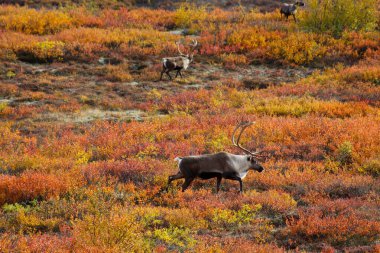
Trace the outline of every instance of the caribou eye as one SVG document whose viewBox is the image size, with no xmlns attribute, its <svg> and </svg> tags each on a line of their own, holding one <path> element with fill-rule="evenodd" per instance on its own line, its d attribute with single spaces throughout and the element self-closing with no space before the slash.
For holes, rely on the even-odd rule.
<svg viewBox="0 0 380 253">
<path fill-rule="evenodd" d="M 247 158 L 248 161 L 251 161 L 251 157 L 249 155 Z"/>
</svg>

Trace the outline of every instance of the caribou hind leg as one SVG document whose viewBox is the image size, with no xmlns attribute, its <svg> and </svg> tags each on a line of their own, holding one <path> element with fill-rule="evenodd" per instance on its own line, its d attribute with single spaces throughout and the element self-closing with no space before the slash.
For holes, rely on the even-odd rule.
<svg viewBox="0 0 380 253">
<path fill-rule="evenodd" d="M 159 81 L 162 81 L 163 74 L 165 73 L 165 70 L 162 70 L 161 73 Z"/>
<path fill-rule="evenodd" d="M 220 192 L 219 191 L 222 178 L 222 176 L 218 176 L 217 178 L 216 193 Z"/>
<path fill-rule="evenodd" d="M 182 192 L 184 192 L 189 186 L 194 179 L 195 178 L 185 178 L 185 181 L 182 186 Z"/>
</svg>

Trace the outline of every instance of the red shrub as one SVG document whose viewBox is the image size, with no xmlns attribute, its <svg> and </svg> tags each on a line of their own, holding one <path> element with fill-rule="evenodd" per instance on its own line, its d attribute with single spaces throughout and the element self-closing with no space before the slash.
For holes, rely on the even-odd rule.
<svg viewBox="0 0 380 253">
<path fill-rule="evenodd" d="M 340 213 L 327 213 L 321 210 L 315 209 L 314 208 L 309 210 L 299 212 L 299 219 L 292 219 L 287 222 L 287 234 L 296 241 L 300 243 L 305 241 L 310 242 L 326 242 L 335 246 L 352 245 L 361 245 L 370 243 L 376 241 L 380 232 L 380 222 L 362 219 L 353 213 L 352 209 L 348 209 Z"/>
<path fill-rule="evenodd" d="M 132 182 L 136 184 L 145 184 L 152 181 L 155 175 L 162 173 L 165 165 L 161 162 L 151 159 L 137 160 L 139 159 L 129 159 L 126 161 L 106 161 L 94 162 L 83 168 L 83 173 L 86 180 L 90 183 L 96 182 L 103 179 L 109 179 L 116 178 L 118 181 L 126 183 L 127 182 Z"/>
<path fill-rule="evenodd" d="M 46 199 L 58 196 L 68 191 L 68 186 L 61 177 L 53 175 L 38 173 L 25 173 L 20 176 L 0 175 L 0 205 L 7 203 L 13 203 L 25 201 L 29 201 L 35 199 Z"/>
</svg>

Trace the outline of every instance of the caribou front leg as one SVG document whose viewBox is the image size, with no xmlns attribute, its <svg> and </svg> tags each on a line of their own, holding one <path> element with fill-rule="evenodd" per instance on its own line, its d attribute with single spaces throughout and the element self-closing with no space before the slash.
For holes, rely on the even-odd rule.
<svg viewBox="0 0 380 253">
<path fill-rule="evenodd" d="M 182 172 L 179 171 L 176 175 L 172 175 L 168 177 L 168 181 L 167 188 L 168 189 L 170 184 L 171 184 L 172 181 L 177 180 L 185 177 L 184 176 L 182 173 Z"/>
<path fill-rule="evenodd" d="M 170 80 L 172 80 L 172 78 L 170 74 L 169 75 L 169 71 L 164 72 L 167 74 Z"/>
<path fill-rule="evenodd" d="M 185 181 L 183 185 L 182 186 L 182 192 L 184 192 L 189 186 L 194 179 L 195 178 L 185 178 Z"/>
</svg>

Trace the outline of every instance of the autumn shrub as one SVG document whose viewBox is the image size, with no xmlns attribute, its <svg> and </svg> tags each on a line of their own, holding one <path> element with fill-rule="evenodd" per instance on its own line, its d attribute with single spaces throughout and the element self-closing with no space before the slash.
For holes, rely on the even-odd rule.
<svg viewBox="0 0 380 253">
<path fill-rule="evenodd" d="M 205 20 L 207 15 L 206 8 L 204 7 L 198 7 L 194 4 L 182 4 L 176 11 L 174 18 L 174 23 L 175 23 L 177 27 L 184 28 L 192 28 L 191 32 L 196 32 L 197 30 L 197 25 Z"/>
<path fill-rule="evenodd" d="M 42 219 L 32 212 L 33 207 L 35 210 L 38 201 L 31 201 L 31 205 L 24 206 L 17 204 L 5 204 L 3 207 L 5 219 L 7 220 L 7 225 L 4 227 L 7 231 L 15 233 L 31 233 L 53 231 L 57 232 L 61 223 L 61 219 L 55 218 Z"/>
<path fill-rule="evenodd" d="M 105 67 L 105 79 L 109 81 L 116 82 L 127 82 L 133 80 L 132 76 L 124 69 L 125 65 L 124 67 L 116 66 L 109 66 Z"/>
<path fill-rule="evenodd" d="M 322 214 L 324 213 L 320 211 L 312 209 L 308 211 L 299 211 L 299 219 L 289 220 L 287 224 L 287 232 L 289 236 L 298 243 L 305 240 L 311 242 L 316 240 L 320 242 L 326 242 L 334 246 L 340 247 L 366 244 L 374 242 L 378 239 L 378 235 L 380 230 L 380 222 L 364 220 L 351 213 L 350 214 L 351 209 L 344 213 L 340 213 L 336 215 Z"/>
<path fill-rule="evenodd" d="M 288 62 L 298 64 L 307 64 L 313 61 L 326 55 L 328 51 L 329 46 L 327 38 L 318 37 L 317 35 L 311 34 L 303 33 L 305 34 L 298 34 L 292 33 L 280 40 L 276 40 L 269 44 L 269 55 L 277 59 L 283 59 Z"/>
<path fill-rule="evenodd" d="M 23 173 L 22 175 L 18 176 L 0 175 L 0 187 L 1 191 L 0 196 L 0 204 L 21 202 L 36 199 L 47 199 L 61 195 L 68 191 L 68 186 L 64 180 L 58 178 L 57 176 L 39 173 Z"/>
<path fill-rule="evenodd" d="M 200 90 L 199 92 L 187 91 L 181 93 L 175 96 L 165 97 L 160 102 L 161 106 L 160 107 L 161 110 L 166 110 L 170 112 L 178 112 L 182 111 L 186 113 L 190 114 L 197 111 L 208 108 L 208 101 L 210 100 L 210 96 L 211 92 L 206 90 Z"/>
<path fill-rule="evenodd" d="M 219 208 L 214 209 L 211 219 L 213 224 L 223 229 L 235 229 L 237 227 L 251 223 L 256 217 L 256 213 L 263 207 L 259 204 L 255 205 L 243 205 L 241 209 L 236 211 L 227 209 L 217 209 Z"/>
<path fill-rule="evenodd" d="M 259 113 L 277 116 L 283 116 L 290 115 L 296 117 L 302 116 L 306 114 L 315 114 L 327 117 L 336 117 L 338 118 L 351 117 L 359 115 L 376 114 L 376 109 L 364 103 L 356 102 L 358 103 L 350 102 L 344 103 L 332 100 L 328 101 L 317 100 L 311 97 L 301 97 L 297 98 L 291 97 L 280 97 L 282 98 L 264 99 L 256 99 L 245 107 L 244 111 L 248 113 Z"/>
<path fill-rule="evenodd" d="M 4 102 L 3 102 L 1 103 L 0 104 L 0 115 L 6 114 L 8 110 L 7 111 L 8 107 L 8 104 Z"/>
<path fill-rule="evenodd" d="M 157 29 L 171 28 L 175 26 L 175 22 L 174 18 L 176 13 L 159 9 L 152 10 L 152 9 L 143 8 L 133 9 L 121 8 L 116 10 L 107 9 L 103 10 L 100 16 L 99 20 L 103 21 L 103 26 L 108 27 L 147 28 L 153 27 Z"/>
<path fill-rule="evenodd" d="M 61 11 L 53 10 L 48 10 L 44 9 L 40 10 L 31 9 L 24 7 L 19 7 L 5 6 L 1 8 L 0 22 L 0 26 L 7 30 L 11 30 L 28 34 L 35 34 L 42 35 L 55 33 L 65 29 L 70 28 L 74 26 L 74 20 L 67 14 Z"/>
<path fill-rule="evenodd" d="M 18 95 L 19 89 L 17 85 L 12 84 L 8 84 L 6 85 L 2 83 L 2 85 L 0 85 L 0 92 L 1 96 L 5 97 L 9 97 L 16 96 Z"/>
<path fill-rule="evenodd" d="M 341 35 L 344 30 L 373 30 L 376 26 L 378 9 L 377 11 L 377 0 L 367 0 L 358 2 L 353 0 L 339 0 L 335 1 L 327 0 L 322 1 L 310 0 L 307 2 L 308 10 L 303 13 L 301 20 L 301 25 L 307 29 L 318 32 L 330 32 L 337 36 Z"/>
<path fill-rule="evenodd" d="M 364 163 L 364 165 L 358 168 L 358 171 L 361 173 L 363 173 L 371 175 L 376 177 L 380 176 L 380 160 L 378 159 L 374 159 L 369 161 L 368 161 Z"/>
<path fill-rule="evenodd" d="M 126 161 L 104 161 L 91 163 L 87 166 L 83 168 L 84 178 L 90 183 L 95 183 L 102 178 L 109 179 L 115 178 L 124 183 L 129 182 L 133 182 L 136 184 L 140 184 L 149 182 L 153 182 L 154 177 L 157 173 L 149 168 L 153 167 L 157 168 L 157 164 L 152 163 L 151 166 L 147 166 L 148 164 L 147 160 L 143 161 L 138 159 L 129 159 Z"/>
<path fill-rule="evenodd" d="M 268 243 L 254 243 L 251 238 L 245 238 L 241 236 L 226 236 L 220 237 L 213 235 L 205 235 L 200 237 L 196 249 L 199 252 L 230 252 L 235 253 L 242 252 L 263 253 L 270 252 L 277 253 L 281 253 L 286 252 L 286 250 L 274 244 Z"/>
<path fill-rule="evenodd" d="M 251 198 L 251 202 L 260 204 L 263 208 L 265 211 L 265 209 L 275 213 L 282 212 L 287 212 L 295 210 L 297 203 L 289 193 L 273 190 L 263 192 L 259 193 L 255 191 L 253 191 L 247 192 L 247 195 Z"/>
<path fill-rule="evenodd" d="M 353 161 L 353 155 L 352 144 L 349 142 L 344 142 L 338 147 L 338 151 L 337 158 L 338 162 L 342 164 L 343 165 L 348 165 L 352 163 Z"/>
<path fill-rule="evenodd" d="M 30 137 L 22 136 L 22 135 L 19 130 L 13 128 L 13 123 L 11 122 L 3 122 L 5 123 L 0 123 L 0 144 L 2 148 L 0 151 L 0 153 L 4 158 L 5 154 L 9 155 L 14 153 L 19 154 L 21 154 L 16 152 L 18 151 L 22 153 L 22 152 L 26 152 L 34 148 L 36 144 L 36 140 L 34 137 Z"/>
<path fill-rule="evenodd" d="M 60 41 L 44 41 L 31 44 L 21 44 L 16 50 L 16 54 L 18 58 L 23 61 L 32 62 L 39 62 L 43 63 L 50 62 L 57 60 L 58 61 L 62 61 L 65 53 L 64 50 L 64 43 Z"/>
<path fill-rule="evenodd" d="M 155 239 L 156 239 L 170 246 L 175 246 L 182 250 L 189 248 L 191 248 L 196 244 L 196 240 L 192 238 L 192 233 L 191 229 L 187 228 L 171 227 L 168 228 L 156 229 L 153 234 Z"/>
<path fill-rule="evenodd" d="M 350 67 L 338 67 L 329 69 L 321 73 L 316 72 L 312 75 L 294 84 L 287 84 L 276 87 L 273 91 L 278 96 L 300 96 L 305 95 L 324 100 L 334 100 L 343 101 L 348 103 L 346 108 L 340 108 L 338 107 L 330 112 L 328 109 L 334 109 L 330 105 L 323 110 L 327 112 L 325 113 L 338 112 L 345 114 L 349 111 L 361 110 L 363 103 L 357 104 L 359 106 L 349 106 L 350 103 L 361 102 L 370 105 L 378 106 L 380 86 L 376 84 L 378 77 L 378 60 L 373 60 L 369 66 L 368 63 L 363 63 Z M 333 103 L 330 101 L 327 104 Z"/>
<path fill-rule="evenodd" d="M 315 182 L 314 188 L 318 190 L 319 192 L 327 194 L 330 198 L 334 199 L 343 198 L 348 198 L 359 197 L 364 196 L 370 192 L 375 189 L 376 185 L 371 177 L 367 176 L 358 176 L 360 175 L 350 177 L 341 175 L 332 176 L 329 180 Z"/>
<path fill-rule="evenodd" d="M 244 55 L 228 54 L 223 54 L 222 56 L 221 54 L 222 61 L 225 67 L 231 69 L 237 68 L 235 67 L 237 66 L 245 65 L 249 62 L 247 62 L 247 58 Z"/>
<path fill-rule="evenodd" d="M 27 236 L 17 235 L 10 233 L 2 233 L 0 237 L 0 250 L 5 253 L 17 251 L 18 252 L 69 252 L 74 250 L 74 239 L 68 235 L 47 234 L 31 234 Z"/>
<path fill-rule="evenodd" d="M 24 156 L 20 156 L 16 155 L 10 155 L 6 158 L 3 161 L 6 168 L 4 171 L 11 174 L 19 174 L 25 171 L 32 171 L 44 173 L 52 173 L 67 170 L 71 168 L 76 164 L 75 161 L 62 158 L 55 158 L 43 156 L 35 155 Z"/>
<path fill-rule="evenodd" d="M 370 82 L 376 85 L 380 85 L 380 67 L 376 66 L 369 66 L 357 67 L 357 66 L 345 69 L 345 71 L 339 75 L 341 78 L 347 82 Z"/>
<path fill-rule="evenodd" d="M 75 246 L 79 251 L 87 251 L 96 250 L 126 252 L 145 252 L 149 249 L 149 245 L 144 240 L 142 229 L 141 225 L 136 220 L 134 216 L 116 207 L 115 207 L 105 213 L 96 212 L 98 213 L 85 215 L 82 219 L 74 220 L 73 233 L 76 239 Z"/>
<path fill-rule="evenodd" d="M 256 49 L 261 48 L 268 46 L 270 42 L 278 42 L 284 38 L 285 34 L 281 32 L 275 31 L 268 31 L 259 27 L 252 26 L 254 27 L 245 27 L 241 29 L 235 29 L 227 39 L 227 43 L 232 46 L 235 45 L 239 48 L 251 51 Z"/>
</svg>

